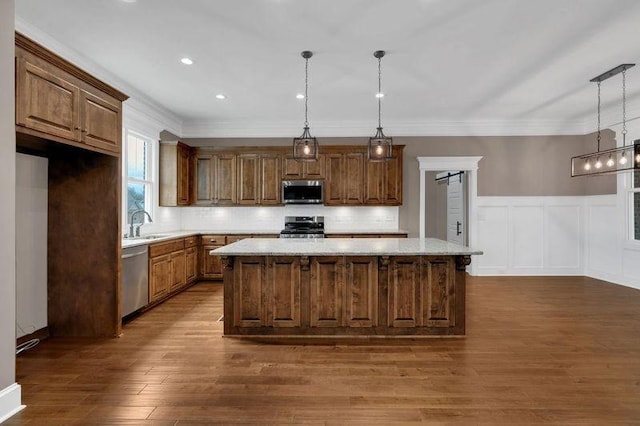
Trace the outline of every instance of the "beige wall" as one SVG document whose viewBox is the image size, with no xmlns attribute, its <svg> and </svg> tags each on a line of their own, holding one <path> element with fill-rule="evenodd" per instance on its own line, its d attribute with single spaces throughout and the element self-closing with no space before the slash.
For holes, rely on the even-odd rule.
<svg viewBox="0 0 640 426">
<path fill-rule="evenodd" d="M 615 176 L 607 176 L 587 178 L 570 178 L 570 157 L 595 150 L 595 140 L 593 135 L 573 136 L 459 137 L 394 137 L 394 144 L 404 144 L 404 202 L 400 210 L 400 226 L 414 236 L 418 236 L 419 196 L 419 174 L 416 156 L 483 156 L 478 170 L 478 196 L 564 196 L 610 194 L 616 191 Z M 283 146 L 291 144 L 291 138 L 202 138 L 198 139 L 184 139 L 184 142 L 192 146 Z M 329 145 L 366 144 L 368 139 L 363 137 L 346 138 L 319 138 L 319 143 Z M 612 146 L 614 133 L 606 130 L 603 135 L 603 147 Z"/>
<path fill-rule="evenodd" d="M 4 202 L 0 205 L 0 269 L 2 273 L 2 278 L 0 282 L 0 391 L 15 382 L 15 353 L 16 335 L 15 331 L 16 323 L 15 308 L 16 304 L 15 291 L 15 168 L 16 155 L 15 150 L 14 71 L 14 0 L 0 0 L 0 77 L 0 129 L 0 196 Z"/>
<path fill-rule="evenodd" d="M 426 197 L 428 201 L 426 213 L 428 219 L 426 229 L 426 236 L 446 240 L 447 238 L 447 184 L 439 184 L 435 182 L 438 172 L 426 172 Z"/>
</svg>

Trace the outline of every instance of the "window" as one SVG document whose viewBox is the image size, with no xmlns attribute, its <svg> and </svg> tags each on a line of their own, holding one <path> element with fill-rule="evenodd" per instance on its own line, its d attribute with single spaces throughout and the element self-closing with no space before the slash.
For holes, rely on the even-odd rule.
<svg viewBox="0 0 640 426">
<path fill-rule="evenodd" d="M 142 209 L 151 213 L 153 188 L 152 159 L 152 142 L 149 138 L 127 131 L 126 135 L 125 158 L 125 166 L 124 166 L 126 186 L 126 198 L 125 203 L 127 224 L 132 212 Z M 144 215 L 138 214 L 134 219 L 136 223 L 143 223 L 144 219 Z"/>
<path fill-rule="evenodd" d="M 636 240 L 640 240 L 640 171 L 634 171 L 633 174 L 631 189 L 630 194 L 630 200 L 631 232 L 631 239 Z"/>
</svg>

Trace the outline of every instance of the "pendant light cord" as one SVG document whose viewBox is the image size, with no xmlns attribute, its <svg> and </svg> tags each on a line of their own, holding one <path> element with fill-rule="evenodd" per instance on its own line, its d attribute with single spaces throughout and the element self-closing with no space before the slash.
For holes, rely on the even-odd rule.
<svg viewBox="0 0 640 426">
<path fill-rule="evenodd" d="M 627 132 L 626 125 L 626 69 L 622 71 L 622 125 L 622 129 L 623 147 L 626 146 L 626 136 Z"/>
<path fill-rule="evenodd" d="M 601 132 L 601 120 L 600 116 L 601 112 L 601 81 L 598 81 L 597 84 L 598 95 L 597 110 L 597 152 L 600 152 Z"/>
<path fill-rule="evenodd" d="M 306 128 L 307 127 L 309 126 L 308 121 L 308 65 L 309 59 L 305 57 L 305 120 L 304 124 Z"/>
<path fill-rule="evenodd" d="M 378 61 L 378 128 L 382 128 L 381 121 L 381 101 L 382 97 L 381 82 L 381 59 L 379 56 Z"/>
</svg>

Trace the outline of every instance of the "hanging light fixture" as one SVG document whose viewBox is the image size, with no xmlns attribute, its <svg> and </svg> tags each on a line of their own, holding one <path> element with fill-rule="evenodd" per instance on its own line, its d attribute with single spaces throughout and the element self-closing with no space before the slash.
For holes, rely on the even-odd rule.
<svg viewBox="0 0 640 426">
<path fill-rule="evenodd" d="M 318 143 L 316 138 L 311 136 L 309 129 L 308 116 L 308 62 L 313 54 L 311 51 L 304 51 L 300 54 L 305 60 L 305 93 L 304 97 L 305 101 L 305 118 L 303 132 L 301 136 L 293 139 L 293 159 L 300 161 L 318 161 Z"/>
<path fill-rule="evenodd" d="M 374 57 L 378 59 L 378 90 L 376 97 L 378 100 L 378 126 L 375 136 L 369 139 L 368 148 L 368 161 L 385 161 L 392 158 L 393 145 L 392 138 L 384 135 L 381 120 L 381 102 L 384 95 L 381 89 L 381 59 L 385 56 L 385 51 L 380 50 L 373 53 Z"/>
<path fill-rule="evenodd" d="M 571 158 L 572 177 L 608 174 L 627 171 L 640 170 L 640 139 L 635 140 L 632 144 L 626 145 L 626 70 L 634 66 L 636 64 L 622 64 L 590 80 L 597 83 L 598 93 L 597 116 L 597 150 L 596 152 Z M 601 82 L 620 73 L 622 73 L 622 146 L 616 148 L 600 151 L 601 134 L 600 121 L 601 110 Z"/>
</svg>

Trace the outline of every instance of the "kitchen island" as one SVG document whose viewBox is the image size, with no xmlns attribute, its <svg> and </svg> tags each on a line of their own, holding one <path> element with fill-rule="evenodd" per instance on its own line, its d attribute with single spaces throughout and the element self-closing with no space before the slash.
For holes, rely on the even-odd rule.
<svg viewBox="0 0 640 426">
<path fill-rule="evenodd" d="M 221 256 L 224 267 L 224 335 L 231 336 L 460 336 L 465 335 L 465 267 L 471 263 L 470 255 L 479 255 L 483 252 L 437 239 L 400 238 L 376 239 L 337 239 L 304 240 L 286 239 L 247 239 L 210 251 L 210 255 Z"/>
</svg>

